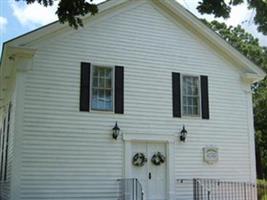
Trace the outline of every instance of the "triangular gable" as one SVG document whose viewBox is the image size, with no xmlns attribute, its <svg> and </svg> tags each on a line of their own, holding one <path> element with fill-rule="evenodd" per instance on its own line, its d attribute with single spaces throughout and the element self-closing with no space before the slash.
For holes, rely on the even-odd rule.
<svg viewBox="0 0 267 200">
<path fill-rule="evenodd" d="M 249 82 L 253 82 L 263 79 L 266 73 L 240 53 L 204 24 L 197 18 L 184 8 L 180 4 L 174 0 L 138 0 L 141 2 L 150 1 L 155 6 L 173 18 L 179 24 L 183 24 L 189 31 L 193 32 L 205 42 L 212 47 L 229 60 L 233 62 L 239 69 L 244 78 Z M 50 24 L 11 40 L 4 43 L 2 54 L 0 78 L 0 87 L 6 87 L 10 84 L 4 79 L 6 72 L 10 70 L 12 62 L 14 66 L 13 58 L 18 57 L 25 61 L 33 56 L 35 52 L 35 49 L 31 49 L 29 44 L 33 42 L 33 41 L 38 42 L 39 39 L 50 36 L 53 37 L 53 34 L 62 31 L 67 31 L 72 29 L 66 24 L 60 24 L 58 21 Z M 84 23 L 86 24 L 89 20 L 93 20 L 99 16 L 106 12 L 116 12 L 118 8 L 128 5 L 132 0 L 109 0 L 99 5 L 99 13 L 94 17 L 88 16 L 84 17 Z M 0 99 L 3 98 L 2 88 L 0 91 Z"/>
<path fill-rule="evenodd" d="M 220 52 L 229 58 L 236 62 L 243 67 L 248 69 L 252 73 L 259 76 L 258 79 L 262 79 L 265 75 L 264 71 L 257 66 L 239 52 L 224 40 L 216 33 L 204 24 L 196 17 L 191 13 L 181 6 L 177 1 L 173 0 L 151 0 L 154 4 L 164 9 L 168 12 L 174 17 L 179 18 L 179 23 L 182 19 L 182 21 L 191 31 L 195 32 L 206 40 L 210 43 L 216 48 L 220 50 Z M 1 66 L 3 64 L 3 60 L 5 56 L 5 51 L 8 46 L 22 46 L 33 40 L 35 40 L 48 34 L 56 32 L 60 30 L 68 27 L 68 24 L 61 24 L 57 21 L 47 25 L 23 35 L 11 40 L 4 43 L 1 62 Z M 99 4 L 99 13 L 103 12 L 126 3 L 131 0 L 109 0 Z M 91 17 L 92 16 L 85 16 L 84 20 Z"/>
</svg>

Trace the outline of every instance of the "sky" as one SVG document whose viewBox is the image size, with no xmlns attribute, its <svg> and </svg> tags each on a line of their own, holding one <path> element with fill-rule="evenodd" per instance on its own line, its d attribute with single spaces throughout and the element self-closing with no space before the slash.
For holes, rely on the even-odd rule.
<svg viewBox="0 0 267 200">
<path fill-rule="evenodd" d="M 22 0 L 18 1 L 12 0 L 0 0 L 0 50 L 1 52 L 3 42 L 4 42 L 20 35 L 57 20 L 55 13 L 57 5 L 51 6 L 53 7 L 46 8 L 36 3 L 30 5 L 26 5 Z M 267 46 L 267 36 L 263 36 L 262 34 L 258 33 L 256 27 L 253 22 L 254 11 L 247 9 L 247 4 L 243 4 L 232 8 L 231 17 L 226 20 L 220 18 L 216 18 L 216 20 L 225 22 L 229 25 L 235 26 L 239 24 L 249 32 L 260 39 L 260 44 L 263 46 Z M 210 15 L 202 15 L 197 12 L 196 8 L 199 0 L 176 0 L 181 4 L 187 9 L 197 16 L 201 18 L 206 18 L 207 20 L 211 20 L 214 18 Z M 93 0 L 94 3 L 99 3 L 105 0 Z"/>
</svg>

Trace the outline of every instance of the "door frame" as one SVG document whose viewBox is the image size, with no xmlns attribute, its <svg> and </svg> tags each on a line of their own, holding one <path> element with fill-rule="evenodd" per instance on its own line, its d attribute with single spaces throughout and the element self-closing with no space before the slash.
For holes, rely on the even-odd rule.
<svg viewBox="0 0 267 200">
<path fill-rule="evenodd" d="M 175 185 L 176 187 L 175 180 L 175 143 L 177 139 L 178 138 L 173 135 L 166 135 L 144 134 L 125 134 L 124 132 L 123 136 L 124 144 L 124 177 L 127 178 L 132 178 L 131 163 L 132 163 L 131 158 L 132 143 L 135 142 L 158 142 L 165 143 L 166 147 L 167 160 L 166 165 L 166 183 L 167 199 L 171 200 L 175 200 Z"/>
</svg>

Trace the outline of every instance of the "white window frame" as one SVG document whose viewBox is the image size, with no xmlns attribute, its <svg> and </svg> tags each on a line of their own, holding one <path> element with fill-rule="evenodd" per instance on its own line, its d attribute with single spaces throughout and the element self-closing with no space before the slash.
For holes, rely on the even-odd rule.
<svg viewBox="0 0 267 200">
<path fill-rule="evenodd" d="M 90 111 L 97 112 L 105 112 L 109 113 L 114 112 L 114 108 L 115 104 L 114 105 L 115 95 L 115 66 L 108 65 L 104 64 L 92 64 L 90 70 L 90 86 L 89 90 L 90 96 L 89 102 L 90 100 Z M 100 109 L 96 109 L 92 108 L 92 104 L 93 90 L 93 76 L 94 68 L 96 67 L 100 67 L 111 68 L 112 70 L 112 83 L 111 81 L 112 87 L 111 85 L 112 89 L 111 91 L 112 95 L 112 109 L 110 110 Z"/>
<path fill-rule="evenodd" d="M 198 119 L 201 118 L 202 114 L 202 106 L 201 106 L 202 104 L 201 97 L 202 99 L 201 94 L 201 77 L 200 75 L 190 74 L 181 74 L 180 85 L 181 96 L 180 100 L 181 102 L 181 116 L 184 118 L 194 118 Z M 184 115 L 184 110 L 183 106 L 184 108 L 183 95 L 183 77 L 186 77 L 184 76 L 189 77 L 197 77 L 198 79 L 198 83 L 199 99 L 199 114 L 197 115 Z"/>
</svg>

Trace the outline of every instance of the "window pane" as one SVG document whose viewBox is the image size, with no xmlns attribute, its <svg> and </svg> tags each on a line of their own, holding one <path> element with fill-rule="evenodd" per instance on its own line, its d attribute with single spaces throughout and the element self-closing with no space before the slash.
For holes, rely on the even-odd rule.
<svg viewBox="0 0 267 200">
<path fill-rule="evenodd" d="M 198 95 L 198 86 L 196 85 L 193 89 L 192 94 L 194 95 Z"/>
<path fill-rule="evenodd" d="M 98 68 L 99 71 L 100 77 L 103 77 L 101 78 L 105 77 L 105 68 L 101 67 Z"/>
<path fill-rule="evenodd" d="M 98 78 L 95 78 L 94 76 L 93 81 L 93 87 L 98 87 Z"/>
<path fill-rule="evenodd" d="M 187 94 L 186 93 L 187 89 L 186 91 L 187 83 L 186 85 L 184 80 L 183 83 L 183 92 L 182 90 L 183 94 Z"/>
<path fill-rule="evenodd" d="M 94 89 L 92 91 L 92 106 L 93 108 L 97 108 L 97 91 L 98 90 Z"/>
<path fill-rule="evenodd" d="M 199 114 L 199 110 L 197 106 L 194 106 L 193 109 L 193 113 L 194 115 L 198 115 Z"/>
<path fill-rule="evenodd" d="M 188 107 L 188 114 L 191 115 L 193 114 L 193 109 L 190 105 L 190 107 Z"/>
<path fill-rule="evenodd" d="M 199 106 L 198 103 L 199 105 L 199 101 L 198 97 L 195 97 L 193 100 L 193 105 L 197 107 Z"/>
<path fill-rule="evenodd" d="M 106 79 L 106 83 L 105 88 L 107 88 L 107 89 L 111 88 L 112 83 L 111 80 L 112 79 Z"/>
<path fill-rule="evenodd" d="M 98 92 L 98 99 L 102 101 L 104 100 L 104 90 L 103 89 L 99 89 Z"/>
<path fill-rule="evenodd" d="M 107 101 L 111 101 L 112 99 L 111 90 L 106 90 L 106 99 Z"/>
<path fill-rule="evenodd" d="M 92 98 L 92 107 L 96 109 L 97 107 L 97 99 L 96 98 Z"/>
<path fill-rule="evenodd" d="M 106 110 L 112 110 L 112 103 L 113 102 L 110 101 L 106 102 Z"/>
<path fill-rule="evenodd" d="M 98 109 L 104 110 L 105 108 L 105 103 L 104 94 L 104 90 L 98 90 L 97 106 L 97 110 Z"/>
<path fill-rule="evenodd" d="M 186 97 L 184 95 L 183 100 L 183 105 L 188 105 L 188 102 Z"/>
<path fill-rule="evenodd" d="M 193 98 L 192 97 L 188 97 L 188 102 L 190 103 L 187 103 L 191 106 L 193 106 Z"/>
<path fill-rule="evenodd" d="M 105 86 L 105 79 L 104 78 L 100 78 L 99 81 L 99 86 L 100 88 L 104 88 Z"/>
<path fill-rule="evenodd" d="M 92 97 L 93 97 L 97 98 L 97 94 L 98 90 L 96 89 L 92 89 Z"/>
<path fill-rule="evenodd" d="M 187 95 L 192 95 L 193 94 L 192 89 L 193 87 L 192 83 L 192 79 L 191 81 L 189 78 L 188 83 L 187 89 L 188 87 L 187 91 Z"/>
<path fill-rule="evenodd" d="M 106 78 L 111 79 L 112 77 L 112 69 L 107 69 L 106 72 Z"/>
<path fill-rule="evenodd" d="M 95 67 L 93 71 L 93 77 L 98 77 L 98 71 L 96 67 Z"/>
<path fill-rule="evenodd" d="M 190 85 L 190 81 L 189 77 L 184 77 L 184 81 L 183 85 L 184 83 L 185 93 L 188 94 L 189 93 L 190 87 L 191 83 Z"/>
<path fill-rule="evenodd" d="M 183 108 L 183 113 L 184 115 L 188 115 L 188 108 L 189 107 L 185 106 Z"/>
<path fill-rule="evenodd" d="M 196 87 L 197 87 L 198 83 L 198 78 L 197 77 L 193 77 L 192 81 L 193 79 L 193 86 Z"/>
</svg>

